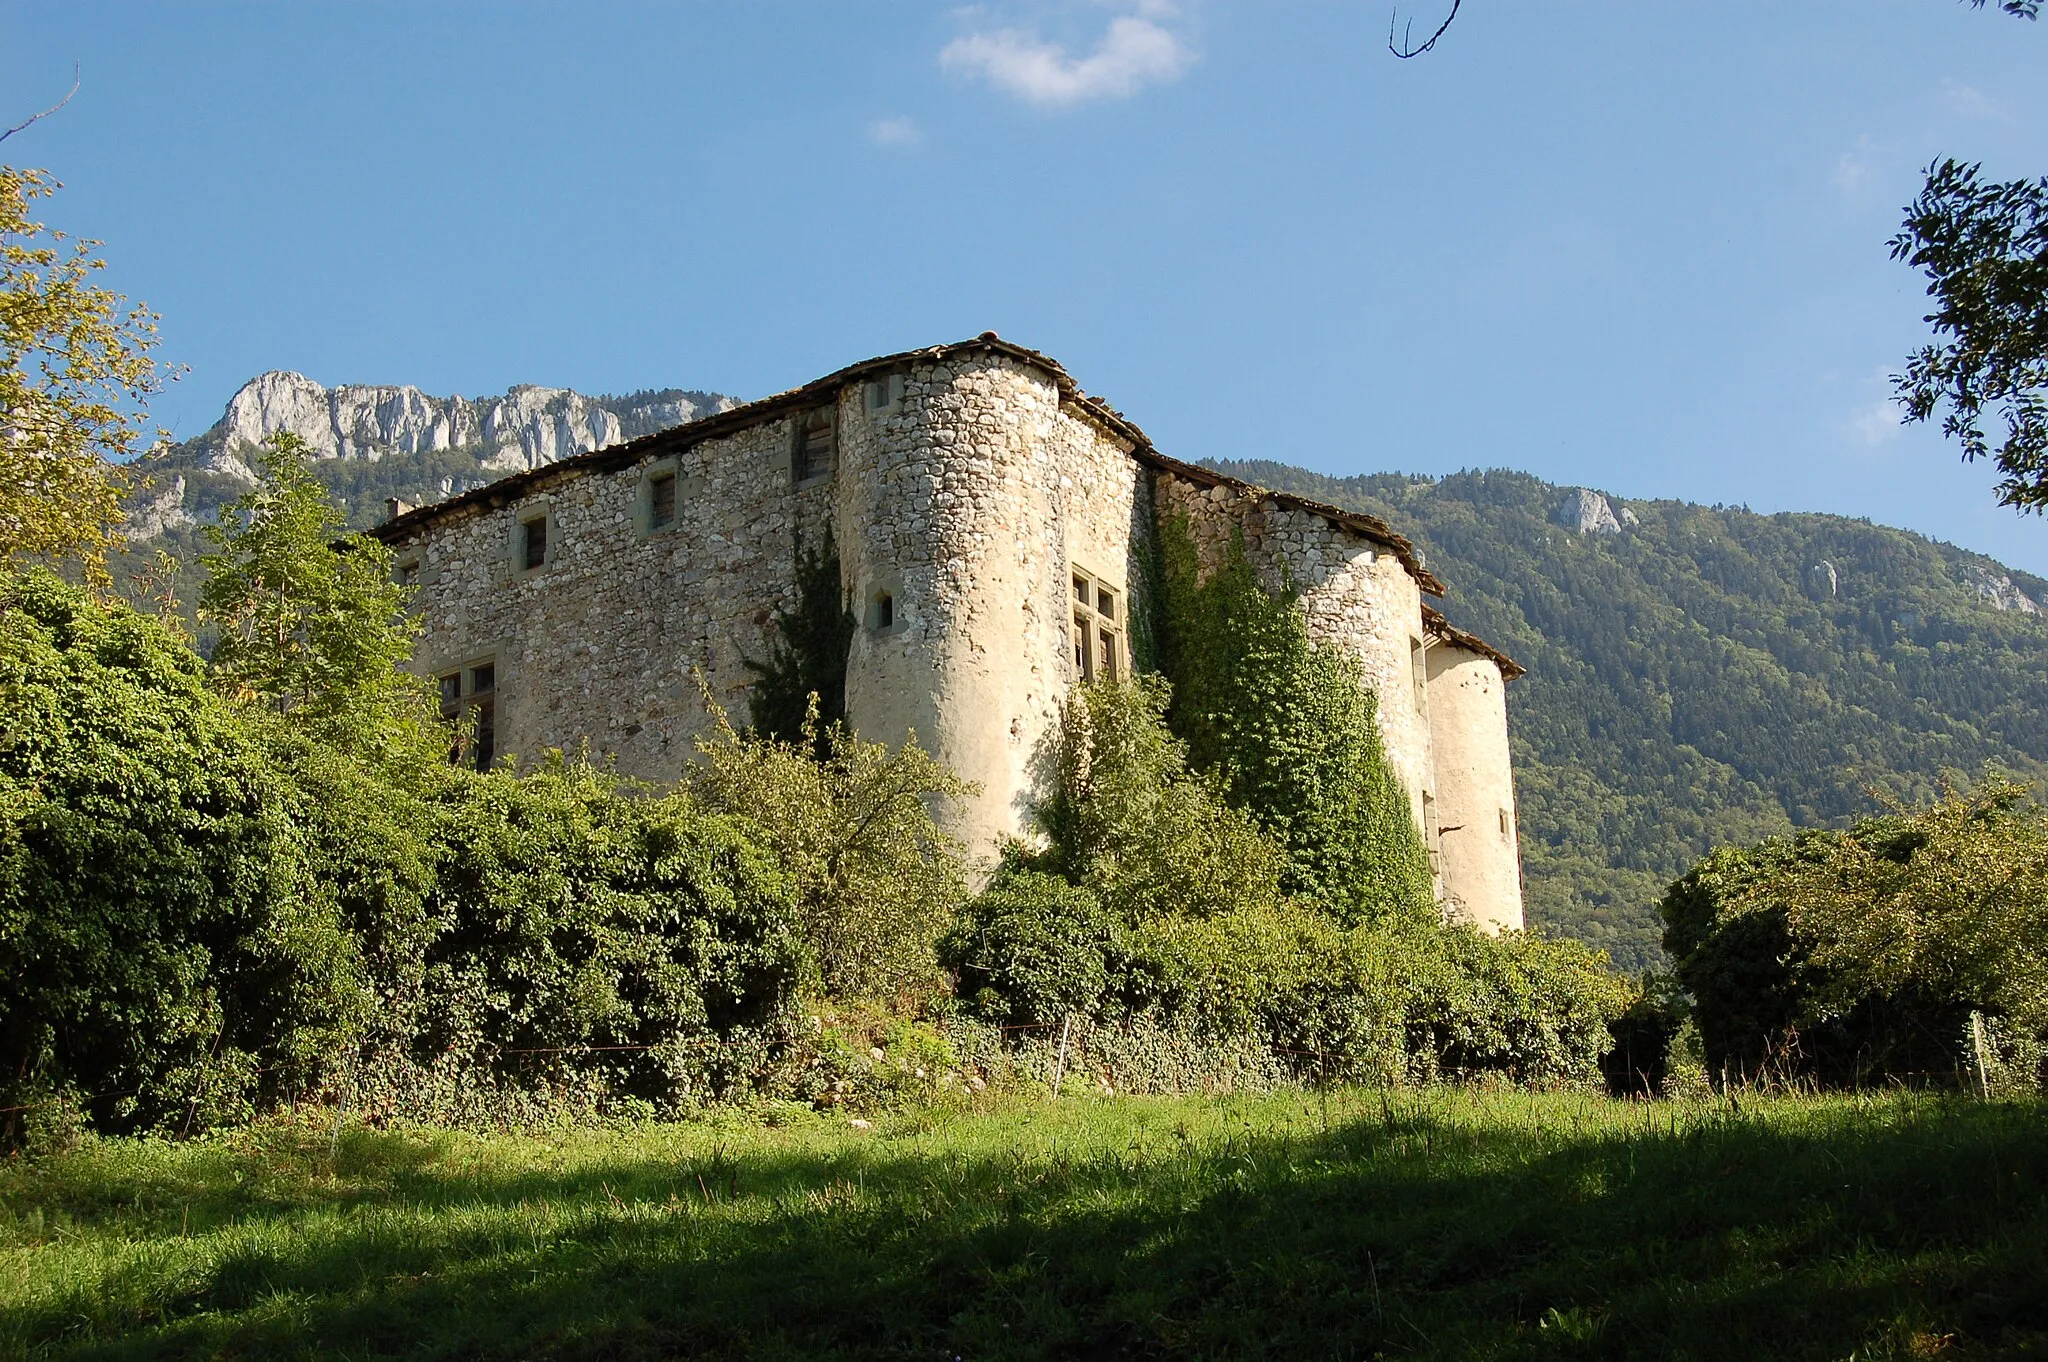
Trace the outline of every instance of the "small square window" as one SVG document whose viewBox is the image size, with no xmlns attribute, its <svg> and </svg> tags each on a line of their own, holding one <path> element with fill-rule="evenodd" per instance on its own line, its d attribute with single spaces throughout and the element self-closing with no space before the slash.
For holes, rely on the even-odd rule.
<svg viewBox="0 0 2048 1362">
<path fill-rule="evenodd" d="M 650 478 L 648 485 L 649 493 L 649 528 L 658 529 L 672 525 L 676 518 L 676 504 L 677 482 L 675 474 L 671 472 L 657 474 Z"/>
<path fill-rule="evenodd" d="M 470 672 L 470 694 L 478 694 L 489 692 L 494 689 L 494 664 L 483 664 L 472 668 Z"/>
<path fill-rule="evenodd" d="M 544 516 L 530 521 L 522 522 L 520 536 L 521 548 L 520 563 L 525 570 L 533 570 L 544 566 L 547 561 L 548 547 L 548 521 Z"/>
<path fill-rule="evenodd" d="M 1114 593 L 1106 588 L 1098 588 L 1097 597 L 1097 610 L 1104 618 L 1113 620 L 1116 616 L 1116 603 Z"/>
<path fill-rule="evenodd" d="M 405 561 L 399 564 L 397 570 L 397 583 L 403 587 L 412 588 L 419 584 L 420 574 L 420 565 L 417 559 Z"/>
<path fill-rule="evenodd" d="M 1088 604 L 1090 595 L 1090 585 L 1087 579 L 1083 577 L 1077 576 L 1073 579 L 1074 585 L 1075 599 L 1083 605 Z"/>
</svg>

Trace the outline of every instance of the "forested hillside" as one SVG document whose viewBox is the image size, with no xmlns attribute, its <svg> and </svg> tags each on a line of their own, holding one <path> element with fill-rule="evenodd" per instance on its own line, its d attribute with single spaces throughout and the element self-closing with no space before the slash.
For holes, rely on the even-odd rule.
<svg viewBox="0 0 2048 1362">
<path fill-rule="evenodd" d="M 1226 461 L 1220 471 L 1379 515 L 1413 538 L 1452 591 L 1442 606 L 1455 623 L 1481 634 L 1531 669 L 1509 692 L 1531 924 L 1605 947 L 1627 968 L 1652 963 L 1658 955 L 1655 903 L 1665 884 L 1711 846 L 1872 812 L 1882 791 L 1911 801 L 1928 797 L 1944 769 L 1973 775 L 1991 762 L 2038 783 L 2048 774 L 2048 583 L 1983 557 L 1903 531 L 1823 514 L 1773 514 L 1658 500 L 1622 504 L 1510 471 L 1472 472 L 1435 480 L 1388 474 L 1336 479 L 1270 461 Z"/>
</svg>

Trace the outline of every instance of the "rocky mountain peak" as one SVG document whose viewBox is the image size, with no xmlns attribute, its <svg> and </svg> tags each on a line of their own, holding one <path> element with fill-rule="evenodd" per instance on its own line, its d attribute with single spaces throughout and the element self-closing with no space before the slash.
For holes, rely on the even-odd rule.
<svg viewBox="0 0 2048 1362">
<path fill-rule="evenodd" d="M 149 484 L 131 502 L 127 534 L 138 541 L 211 520 L 220 506 L 254 482 L 254 451 L 281 431 L 304 440 L 317 471 L 343 499 L 352 523 L 370 523 L 387 495 L 425 503 L 510 473 L 531 469 L 730 409 L 737 401 L 716 393 L 677 389 L 643 391 L 621 396 L 590 396 L 565 388 L 520 383 L 498 397 L 433 396 L 412 385 L 347 384 L 329 388 L 301 373 L 276 369 L 251 378 L 230 398 L 220 420 L 204 434 L 151 461 Z"/>
<path fill-rule="evenodd" d="M 1602 494 L 1586 488 L 1572 488 L 1566 490 L 1553 515 L 1555 522 L 1581 534 L 1609 535 L 1623 533 L 1624 524 L 1633 525 L 1639 520 L 1633 511 L 1624 509 L 1618 517 L 1608 498 Z"/>
</svg>

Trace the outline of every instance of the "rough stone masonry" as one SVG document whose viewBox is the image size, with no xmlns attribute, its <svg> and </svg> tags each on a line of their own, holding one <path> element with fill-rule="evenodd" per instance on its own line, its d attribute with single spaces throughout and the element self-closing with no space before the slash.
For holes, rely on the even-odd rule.
<svg viewBox="0 0 2048 1362">
<path fill-rule="evenodd" d="M 1162 513 L 1184 512 L 1204 561 L 1214 563 L 1236 534 L 1269 586 L 1297 590 L 1313 636 L 1350 649 L 1376 693 L 1381 727 L 1452 912 L 1494 931 L 1524 922 L 1504 686 L 1521 668 L 1423 603 L 1444 590 L 1403 538 L 1378 519 L 1257 487 L 1162 455 L 1133 423 L 1080 389 L 1057 361 L 985 333 L 975 340 L 867 360 L 804 386 L 685 425 L 516 474 L 431 506 L 402 511 L 376 529 L 417 589 L 425 629 L 415 665 L 438 680 L 447 712 L 476 711 L 481 760 L 587 747 L 631 776 L 675 780 L 710 722 L 692 674 L 700 670 L 718 703 L 740 714 L 778 609 L 794 603 L 796 552 L 833 535 L 859 624 L 848 665 L 848 720 L 863 737 L 897 743 L 913 735 L 981 791 L 943 812 L 947 827 L 983 860 L 1029 826 L 1038 756 L 1072 683 L 1132 667 L 1131 621 L 1144 618 L 1147 562 Z"/>
</svg>

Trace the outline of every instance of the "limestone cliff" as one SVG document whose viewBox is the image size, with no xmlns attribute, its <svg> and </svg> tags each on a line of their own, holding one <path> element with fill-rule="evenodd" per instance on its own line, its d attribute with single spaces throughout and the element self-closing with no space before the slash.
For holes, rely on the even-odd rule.
<svg viewBox="0 0 2048 1362">
<path fill-rule="evenodd" d="M 131 500 L 128 534 L 139 543 L 204 522 L 255 480 L 251 468 L 255 449 L 277 432 L 296 433 L 313 452 L 316 470 L 341 500 L 353 525 L 378 519 L 386 496 L 417 502 L 433 500 L 504 475 L 553 462 L 728 409 L 736 402 L 716 393 L 670 389 L 615 396 L 587 396 L 568 389 L 520 385 L 495 398 L 434 397 L 411 385 L 344 385 L 328 388 L 299 373 L 272 370 L 249 381 L 231 398 L 221 419 L 209 431 L 148 461 L 147 483 Z"/>
</svg>

